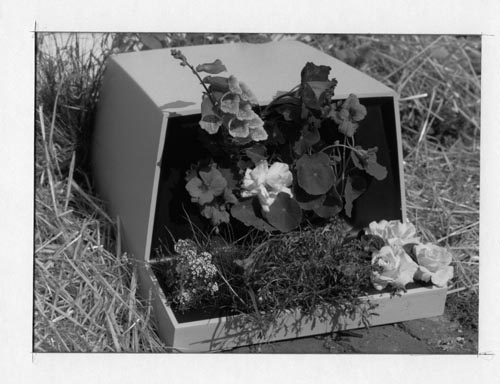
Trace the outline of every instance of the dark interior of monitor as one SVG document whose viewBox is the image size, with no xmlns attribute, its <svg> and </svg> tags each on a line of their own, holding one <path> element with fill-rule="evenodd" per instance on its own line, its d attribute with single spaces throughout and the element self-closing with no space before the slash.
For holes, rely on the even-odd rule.
<svg viewBox="0 0 500 384">
<path fill-rule="evenodd" d="M 198 206 L 190 202 L 190 197 L 185 188 L 185 176 L 192 164 L 208 156 L 208 152 L 200 141 L 199 115 L 170 117 L 168 123 L 161 165 L 161 173 L 159 182 L 153 234 L 151 259 L 155 258 L 155 250 L 161 243 L 172 245 L 172 239 L 187 238 L 191 237 L 193 225 L 202 230 L 209 230 L 210 226 L 206 219 L 200 217 Z M 397 138 L 394 105 L 392 97 L 377 97 L 375 98 L 364 98 L 359 101 L 367 108 L 367 115 L 360 125 L 355 135 L 355 143 L 365 148 L 378 147 L 377 161 L 387 168 L 388 174 L 384 180 L 371 182 L 366 192 L 355 201 L 352 217 L 352 224 L 359 229 L 374 220 L 394 220 L 402 218 L 399 163 L 398 159 Z M 249 229 L 234 219 L 231 223 L 235 232 L 244 233 Z"/>
</svg>

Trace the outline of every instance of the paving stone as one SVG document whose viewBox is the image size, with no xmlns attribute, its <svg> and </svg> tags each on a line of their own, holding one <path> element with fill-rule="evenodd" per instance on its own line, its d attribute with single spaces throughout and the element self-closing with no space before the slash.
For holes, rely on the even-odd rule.
<svg viewBox="0 0 500 384">
<path fill-rule="evenodd" d="M 301 354 L 317 354 L 332 353 L 332 351 L 325 342 L 325 337 L 307 337 L 297 339 L 287 340 L 251 346 L 237 348 L 231 351 L 234 353 L 260 353 Z M 338 353 L 343 353 L 344 349 L 340 346 Z"/>
<path fill-rule="evenodd" d="M 358 337 L 348 336 L 341 336 L 337 338 L 337 342 L 347 348 L 351 349 L 351 353 L 374 354 L 426 354 L 433 353 L 433 349 L 429 347 L 426 343 L 415 338 L 397 326 L 390 325 L 374 327 L 368 329 L 362 329 L 354 332 Z"/>
<path fill-rule="evenodd" d="M 456 322 L 451 321 L 445 316 L 415 320 L 402 323 L 372 327 L 368 329 L 361 329 L 345 332 L 338 332 L 333 335 L 327 335 L 280 341 L 271 343 L 236 348 L 230 353 L 243 353 L 320 354 L 325 353 L 392 354 L 477 354 L 477 332 L 465 330 Z"/>
<path fill-rule="evenodd" d="M 477 354 L 478 350 L 477 339 L 477 333 L 470 330 L 464 330 L 459 323 L 450 320 L 445 316 L 439 316 L 437 317 L 421 319 L 401 323 L 400 327 L 409 334 L 430 346 L 438 353 L 471 354 Z"/>
<path fill-rule="evenodd" d="M 426 343 L 413 337 L 402 329 L 393 325 L 373 327 L 369 329 L 361 329 L 350 332 L 338 333 L 333 336 L 312 337 L 290 340 L 281 341 L 260 345 L 237 348 L 231 352 L 236 353 L 298 353 L 302 354 L 313 353 L 343 353 L 388 354 L 402 353 L 409 354 L 424 354 L 433 353 L 433 349 L 429 347 Z"/>
</svg>

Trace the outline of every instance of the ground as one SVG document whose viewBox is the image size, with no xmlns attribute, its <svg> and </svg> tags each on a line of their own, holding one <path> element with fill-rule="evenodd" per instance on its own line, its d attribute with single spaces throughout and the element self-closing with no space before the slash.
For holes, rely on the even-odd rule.
<svg viewBox="0 0 500 384">
<path fill-rule="evenodd" d="M 343 333 L 339 332 L 333 335 L 326 335 L 281 341 L 265 344 L 242 347 L 233 349 L 232 353 L 304 353 L 317 354 L 328 353 L 389 354 L 477 354 L 478 348 L 476 332 L 462 328 L 459 323 L 451 320 L 445 315 L 431 318 L 420 319 L 394 324 L 372 327 L 368 329 L 360 329 Z"/>
</svg>

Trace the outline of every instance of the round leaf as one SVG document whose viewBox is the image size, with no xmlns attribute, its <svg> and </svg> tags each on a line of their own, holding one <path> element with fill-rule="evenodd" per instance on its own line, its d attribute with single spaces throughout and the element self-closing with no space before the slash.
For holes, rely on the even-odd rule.
<svg viewBox="0 0 500 384">
<path fill-rule="evenodd" d="M 348 176 L 344 194 L 345 194 L 345 207 L 344 205 L 345 212 L 348 217 L 352 217 L 353 202 L 366 191 L 368 184 L 367 186 L 366 180 L 362 177 L 358 175 L 351 175 Z"/>
<path fill-rule="evenodd" d="M 374 147 L 367 150 L 365 150 L 358 146 L 355 147 L 356 150 L 351 152 L 351 158 L 355 166 L 359 169 L 364 170 L 364 171 L 378 180 L 382 180 L 386 178 L 387 174 L 387 169 L 383 166 L 377 163 L 376 155 L 378 148 Z"/>
<path fill-rule="evenodd" d="M 314 207 L 314 212 L 319 216 L 323 218 L 329 218 L 334 216 L 341 212 L 343 207 L 343 203 L 342 199 L 338 193 L 335 188 L 332 188 L 326 195 L 321 205 Z"/>
<path fill-rule="evenodd" d="M 260 144 L 257 144 L 249 148 L 245 149 L 245 153 L 252 161 L 255 164 L 262 160 L 266 160 L 267 158 L 267 150 L 265 146 Z"/>
<path fill-rule="evenodd" d="M 314 195 L 310 195 L 297 185 L 295 185 L 293 193 L 296 200 L 300 206 L 304 210 L 313 210 L 322 206 L 324 201 L 325 201 L 326 195 L 319 195 L 321 196 Z"/>
<path fill-rule="evenodd" d="M 259 230 L 270 232 L 274 231 L 275 229 L 261 218 L 257 217 L 254 206 L 254 198 L 241 201 L 234 205 L 231 209 L 231 215 L 235 218 L 240 221 L 244 224 L 248 226 L 252 226 Z"/>
<path fill-rule="evenodd" d="M 270 208 L 270 211 L 265 216 L 269 223 L 282 232 L 288 232 L 298 227 L 302 219 L 302 211 L 298 203 L 286 193 L 279 193 L 276 199 Z"/>
<path fill-rule="evenodd" d="M 321 65 L 318 66 L 311 62 L 307 62 L 305 66 L 301 72 L 301 81 L 302 83 L 310 81 L 327 81 L 331 68 L 327 66 Z"/>
<path fill-rule="evenodd" d="M 296 162 L 298 182 L 301 188 L 311 195 L 320 195 L 326 193 L 334 185 L 335 179 L 335 175 L 333 170 L 329 163 L 329 157 L 324 153 L 320 152 L 310 156 L 305 154 Z"/>
</svg>

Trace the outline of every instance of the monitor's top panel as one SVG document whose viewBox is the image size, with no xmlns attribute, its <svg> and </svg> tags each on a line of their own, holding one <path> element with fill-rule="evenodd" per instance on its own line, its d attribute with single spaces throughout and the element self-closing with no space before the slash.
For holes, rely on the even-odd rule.
<svg viewBox="0 0 500 384">
<path fill-rule="evenodd" d="M 300 42 L 290 40 L 260 44 L 239 43 L 235 44 L 224 44 L 184 47 L 179 48 L 193 66 L 219 59 L 227 66 L 227 72 L 221 72 L 219 76 L 233 75 L 248 85 L 253 91 L 261 105 L 267 105 L 279 91 L 288 91 L 300 83 L 300 73 L 306 62 L 312 62 L 317 65 L 326 65 L 331 67 L 330 78 L 336 78 L 338 82 L 335 97 L 341 99 L 353 93 L 360 97 L 391 96 L 395 94 L 391 89 L 376 80 L 332 57 L 318 50 Z M 180 62 L 172 57 L 169 49 L 146 51 L 113 55 L 113 60 L 134 80 L 161 110 L 183 115 L 200 113 L 201 96 L 203 89 L 189 68 L 180 66 Z M 199 73 L 203 78 L 206 73 Z"/>
</svg>

